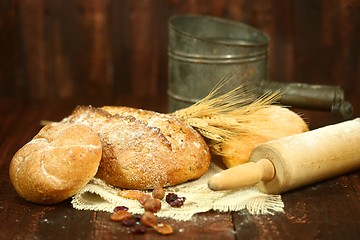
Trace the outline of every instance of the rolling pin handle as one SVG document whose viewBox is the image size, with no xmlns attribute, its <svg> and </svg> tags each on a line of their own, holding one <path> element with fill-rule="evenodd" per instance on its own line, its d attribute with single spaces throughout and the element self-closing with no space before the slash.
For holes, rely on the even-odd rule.
<svg viewBox="0 0 360 240">
<path fill-rule="evenodd" d="M 269 181 L 274 178 L 275 174 L 275 169 L 273 165 L 270 160 L 266 159 L 262 159 L 257 162 L 250 162 L 243 164 L 237 166 L 232 168 L 227 169 L 210 177 L 208 181 L 208 187 L 212 190 L 216 191 L 225 190 L 236 189 L 255 185 L 256 184 L 261 181 Z"/>
<path fill-rule="evenodd" d="M 272 180 L 275 176 L 275 168 L 273 164 L 270 160 L 266 159 L 260 159 L 260 160 L 255 163 L 260 167 L 260 168 L 262 171 L 262 177 L 261 181 L 267 182 L 268 181 Z"/>
</svg>

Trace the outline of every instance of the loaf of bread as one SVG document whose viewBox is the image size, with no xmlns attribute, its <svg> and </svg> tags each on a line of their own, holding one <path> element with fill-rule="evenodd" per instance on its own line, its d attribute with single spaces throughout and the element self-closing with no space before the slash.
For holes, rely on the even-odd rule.
<svg viewBox="0 0 360 240">
<path fill-rule="evenodd" d="M 9 172 L 11 182 L 18 194 L 27 200 L 35 203 L 46 204 L 51 204 L 60 202 L 72 196 L 85 186 L 92 177 L 96 174 L 102 155 L 102 149 L 100 139 L 97 134 L 90 128 L 82 124 L 55 123 L 44 126 L 37 135 L 29 142 L 20 149 L 17 152 L 11 160 Z"/>
<path fill-rule="evenodd" d="M 308 131 L 308 127 L 305 121 L 296 113 L 286 108 L 279 106 L 273 105 L 257 110 L 252 116 L 252 121 L 247 124 L 253 130 L 249 133 L 245 132 L 224 143 L 221 147 L 222 147 L 223 156 L 222 159 L 225 165 L 229 168 L 239 165 L 248 161 L 251 153 L 257 146 L 268 141 Z"/>
<path fill-rule="evenodd" d="M 174 185 L 198 178 L 204 174 L 208 169 L 210 162 L 210 153 L 209 149 L 201 135 L 188 125 L 172 116 L 151 111 L 137 109 L 125 107 L 109 107 L 97 108 L 85 106 L 78 106 L 73 113 L 62 121 L 68 123 L 80 123 L 85 124 L 93 129 L 100 137 L 103 148 L 102 159 L 96 176 L 107 183 L 120 188 L 133 189 L 153 189 L 156 185 L 167 186 Z"/>
</svg>

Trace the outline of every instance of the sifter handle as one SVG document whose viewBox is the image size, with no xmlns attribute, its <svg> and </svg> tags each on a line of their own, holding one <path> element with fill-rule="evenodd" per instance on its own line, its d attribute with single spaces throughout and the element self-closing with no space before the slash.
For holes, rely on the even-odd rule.
<svg viewBox="0 0 360 240">
<path fill-rule="evenodd" d="M 225 170 L 221 172 L 214 175 L 208 179 L 208 187 L 212 190 L 216 191 L 225 190 L 236 189 L 244 187 L 252 186 L 256 184 L 261 181 L 270 181 L 275 175 L 275 170 L 274 166 L 270 160 L 266 159 L 262 159 L 256 162 L 250 162 L 233 167 Z"/>
</svg>

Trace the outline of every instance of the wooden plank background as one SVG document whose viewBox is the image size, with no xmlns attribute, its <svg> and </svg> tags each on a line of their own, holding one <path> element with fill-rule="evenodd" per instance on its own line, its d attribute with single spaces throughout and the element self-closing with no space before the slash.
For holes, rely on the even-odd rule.
<svg viewBox="0 0 360 240">
<path fill-rule="evenodd" d="M 354 116 L 360 116 L 360 30 L 360 0 L 188 0 L 74 0 L 70 1 L 54 0 L 1 0 L 0 8 L 0 96 L 6 98 L 20 98 L 24 100 L 40 100 L 57 98 L 66 99 L 77 97 L 112 101 L 121 95 L 128 95 L 148 97 L 166 95 L 167 85 L 167 20 L 174 14 L 198 14 L 211 15 L 239 21 L 252 25 L 270 36 L 269 76 L 271 80 L 286 82 L 299 82 L 319 84 L 339 85 L 343 87 L 346 99 L 354 105 Z"/>
</svg>

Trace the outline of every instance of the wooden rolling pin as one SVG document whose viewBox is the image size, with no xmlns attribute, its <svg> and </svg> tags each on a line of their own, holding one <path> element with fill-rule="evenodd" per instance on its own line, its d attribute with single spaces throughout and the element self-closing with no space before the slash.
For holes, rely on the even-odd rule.
<svg viewBox="0 0 360 240">
<path fill-rule="evenodd" d="M 208 187 L 213 190 L 227 190 L 256 185 L 264 193 L 278 194 L 333 177 L 359 169 L 360 169 L 360 118 L 355 119 L 291 136 L 270 141 L 255 148 L 249 158 L 249 162 L 223 171 L 211 177 L 208 181 Z"/>
</svg>

